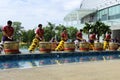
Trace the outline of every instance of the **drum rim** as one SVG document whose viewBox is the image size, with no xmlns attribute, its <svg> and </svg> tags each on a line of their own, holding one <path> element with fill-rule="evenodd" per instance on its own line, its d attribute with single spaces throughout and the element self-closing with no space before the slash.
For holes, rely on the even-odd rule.
<svg viewBox="0 0 120 80">
<path fill-rule="evenodd" d="M 3 43 L 19 43 L 19 41 L 6 41 Z"/>
<path fill-rule="evenodd" d="M 41 43 L 52 43 L 50 42 L 38 42 Z"/>
</svg>

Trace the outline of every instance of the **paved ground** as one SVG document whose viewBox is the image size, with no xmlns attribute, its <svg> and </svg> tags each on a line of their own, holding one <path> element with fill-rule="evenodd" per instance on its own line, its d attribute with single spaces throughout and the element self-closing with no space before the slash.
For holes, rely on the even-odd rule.
<svg viewBox="0 0 120 80">
<path fill-rule="evenodd" d="M 64 64 L 60 65 L 62 64 L 48 66 L 36 68 L 24 69 L 16 69 L 4 70 L 0 70 L 0 80 L 120 80 L 120 60 L 112 60 L 108 61 L 104 61 L 92 62 L 76 63 Z"/>
</svg>

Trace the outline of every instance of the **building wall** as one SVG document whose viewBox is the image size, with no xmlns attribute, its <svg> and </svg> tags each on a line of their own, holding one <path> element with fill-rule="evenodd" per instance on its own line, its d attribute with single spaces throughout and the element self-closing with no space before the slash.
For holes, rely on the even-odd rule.
<svg viewBox="0 0 120 80">
<path fill-rule="evenodd" d="M 113 39 L 117 38 L 119 41 L 120 43 L 120 29 L 118 30 L 112 30 L 112 37 Z"/>
<path fill-rule="evenodd" d="M 106 21 L 107 20 L 111 20 L 120 19 L 120 4 L 116 4 L 118 5 L 114 5 L 100 10 L 96 10 L 98 11 L 92 14 L 87 15 L 81 19 L 82 21 L 83 22 L 84 22 L 88 21 L 93 22 L 97 20 Z"/>
</svg>

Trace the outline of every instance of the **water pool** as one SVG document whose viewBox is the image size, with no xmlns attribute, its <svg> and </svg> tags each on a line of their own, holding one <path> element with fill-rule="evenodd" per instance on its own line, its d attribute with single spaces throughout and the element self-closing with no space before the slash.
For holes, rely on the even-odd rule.
<svg viewBox="0 0 120 80">
<path fill-rule="evenodd" d="M 53 53 L 39 54 L 40 53 L 32 54 L 19 54 L 15 55 L 17 54 L 7 55 L 0 55 L 0 68 L 1 70 L 5 69 L 16 68 L 27 68 L 38 67 L 48 65 L 60 64 L 71 63 L 85 62 L 92 61 L 90 62 L 94 61 L 105 60 L 103 61 L 107 60 L 120 59 L 120 51 L 104 51 L 100 52 L 73 52 L 67 53 L 67 52 L 65 53 L 61 52 L 57 53 Z"/>
</svg>

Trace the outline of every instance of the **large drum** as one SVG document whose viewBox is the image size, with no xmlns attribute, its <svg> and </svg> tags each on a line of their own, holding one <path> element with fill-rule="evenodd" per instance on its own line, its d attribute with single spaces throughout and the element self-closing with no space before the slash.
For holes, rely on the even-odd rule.
<svg viewBox="0 0 120 80">
<path fill-rule="evenodd" d="M 54 51 L 55 51 L 55 49 L 58 45 L 58 43 L 56 42 L 51 42 L 51 50 Z"/>
<path fill-rule="evenodd" d="M 103 49 L 103 44 L 99 42 L 95 42 L 97 43 L 94 43 L 94 51 L 102 51 Z"/>
<path fill-rule="evenodd" d="M 75 46 L 74 42 L 65 42 L 64 45 L 64 51 L 67 52 L 74 52 L 75 48 Z"/>
<path fill-rule="evenodd" d="M 4 44 L 4 50 L 5 54 L 15 54 L 19 53 L 19 42 L 15 41 L 5 41 Z"/>
<path fill-rule="evenodd" d="M 40 53 L 47 53 L 51 52 L 51 43 L 49 42 L 39 42 L 39 49 Z"/>
<path fill-rule="evenodd" d="M 109 44 L 109 50 L 117 50 L 119 46 L 118 45 L 117 43 L 111 42 Z"/>
<path fill-rule="evenodd" d="M 87 42 L 80 42 L 80 43 L 79 47 L 80 51 L 89 51 L 89 43 Z"/>
</svg>

